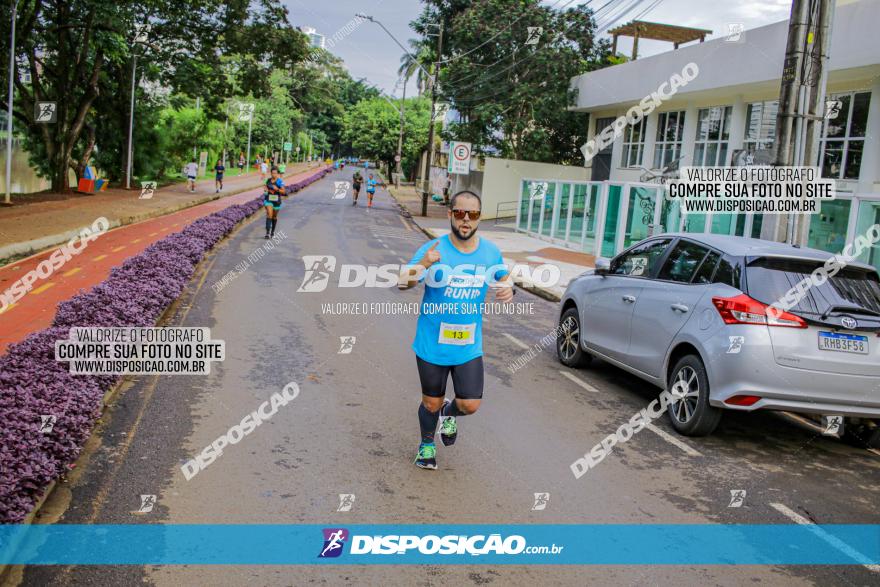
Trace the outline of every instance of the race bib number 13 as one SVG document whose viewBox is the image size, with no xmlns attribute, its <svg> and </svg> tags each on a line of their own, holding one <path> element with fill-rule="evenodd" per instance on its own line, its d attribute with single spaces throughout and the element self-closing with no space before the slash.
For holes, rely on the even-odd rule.
<svg viewBox="0 0 880 587">
<path fill-rule="evenodd" d="M 438 341 L 439 344 L 464 345 L 474 344 L 474 336 L 476 327 L 476 323 L 466 324 L 455 324 L 441 323 L 440 328 L 440 333 Z"/>
</svg>

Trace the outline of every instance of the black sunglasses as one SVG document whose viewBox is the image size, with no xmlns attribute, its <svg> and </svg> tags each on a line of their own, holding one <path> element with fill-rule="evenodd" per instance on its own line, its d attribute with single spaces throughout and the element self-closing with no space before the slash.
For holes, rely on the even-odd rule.
<svg viewBox="0 0 880 587">
<path fill-rule="evenodd" d="M 474 221 L 480 218 L 481 214 L 481 211 L 468 211 L 457 209 L 452 210 L 453 217 L 457 220 L 462 220 L 467 215 L 470 220 Z"/>
</svg>

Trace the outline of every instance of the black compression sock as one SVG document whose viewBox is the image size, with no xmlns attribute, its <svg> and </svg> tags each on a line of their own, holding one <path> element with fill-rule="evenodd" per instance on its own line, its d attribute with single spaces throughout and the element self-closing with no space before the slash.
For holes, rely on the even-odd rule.
<svg viewBox="0 0 880 587">
<path fill-rule="evenodd" d="M 272 219 L 268 217 L 266 219 L 266 233 L 268 234 L 270 232 Z"/>
<path fill-rule="evenodd" d="M 419 421 L 421 432 L 421 442 L 426 443 L 433 443 L 436 429 L 440 414 L 440 411 L 435 412 L 431 412 L 426 409 L 424 405 L 420 403 L 418 413 Z"/>
<path fill-rule="evenodd" d="M 271 233 L 274 234 L 276 226 L 277 226 L 277 218 L 273 218 L 271 224 Z"/>
<path fill-rule="evenodd" d="M 455 399 L 453 399 L 450 403 L 445 405 L 441 410 L 441 416 L 450 416 L 457 417 L 467 415 L 460 410 Z"/>
</svg>

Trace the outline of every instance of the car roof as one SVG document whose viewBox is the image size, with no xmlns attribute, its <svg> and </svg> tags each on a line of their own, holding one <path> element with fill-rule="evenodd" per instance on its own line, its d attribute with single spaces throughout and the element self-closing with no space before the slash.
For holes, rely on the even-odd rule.
<svg viewBox="0 0 880 587">
<path fill-rule="evenodd" d="M 686 238 L 707 245 L 731 256 L 751 258 L 760 257 L 783 257 L 825 261 L 834 254 L 813 248 L 798 247 L 785 243 L 760 239 L 736 236 L 699 233 L 689 233 L 675 232 L 656 236 L 668 236 Z M 871 270 L 876 270 L 872 265 L 852 260 L 849 265 Z"/>
</svg>

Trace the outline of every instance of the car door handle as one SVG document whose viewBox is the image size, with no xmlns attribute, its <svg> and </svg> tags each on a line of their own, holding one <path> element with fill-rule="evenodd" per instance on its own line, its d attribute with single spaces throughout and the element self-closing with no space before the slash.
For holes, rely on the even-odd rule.
<svg viewBox="0 0 880 587">
<path fill-rule="evenodd" d="M 671 309 L 675 310 L 673 311 L 678 311 L 682 313 L 687 313 L 689 310 L 688 306 L 681 304 L 677 303 L 671 305 Z"/>
<path fill-rule="evenodd" d="M 624 295 L 623 297 L 622 295 L 622 300 L 628 303 L 633 303 L 636 301 L 636 297 L 631 295 Z"/>
</svg>

